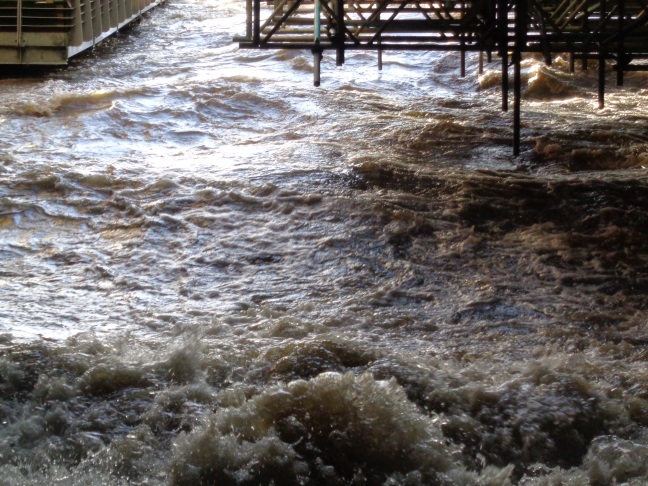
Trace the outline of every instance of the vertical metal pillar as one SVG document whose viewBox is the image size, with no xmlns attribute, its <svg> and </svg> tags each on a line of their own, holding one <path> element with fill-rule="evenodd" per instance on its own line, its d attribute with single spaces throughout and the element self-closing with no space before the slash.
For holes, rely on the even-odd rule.
<svg viewBox="0 0 648 486">
<path fill-rule="evenodd" d="M 624 82 L 624 70 L 626 62 L 624 48 L 624 35 L 623 28 L 624 30 L 625 7 L 625 0 L 618 0 L 618 30 L 617 53 L 617 86 L 623 86 Z"/>
<path fill-rule="evenodd" d="M 321 33 L 321 0 L 314 0 L 314 40 L 316 43 L 320 43 Z"/>
<path fill-rule="evenodd" d="M 605 103 L 605 54 L 602 42 L 599 47 L 599 55 L 598 78 L 598 108 L 603 110 Z"/>
<path fill-rule="evenodd" d="M 379 33 L 378 35 L 377 43 L 378 47 L 378 70 L 382 72 L 383 66 L 383 51 L 381 45 L 381 36 Z"/>
<path fill-rule="evenodd" d="M 582 53 L 581 66 L 582 71 L 588 71 L 588 54 L 587 47 L 586 45 Z M 586 13 L 583 20 L 583 25 L 582 29 L 584 33 L 590 31 L 589 14 L 590 13 Z"/>
<path fill-rule="evenodd" d="M 320 46 L 321 34 L 321 0 L 315 0 L 314 7 L 314 46 L 312 50 L 313 54 L 314 70 L 314 86 L 319 87 L 321 83 L 321 70 L 322 50 Z"/>
<path fill-rule="evenodd" d="M 466 59 L 465 36 L 466 35 L 463 31 L 459 34 L 460 40 L 460 75 L 463 79 L 466 75 Z M 466 17 L 467 8 L 467 4 L 466 0 L 461 2 L 461 13 L 462 19 Z"/>
<path fill-rule="evenodd" d="M 508 93 L 509 89 L 508 66 L 508 51 L 509 50 L 505 49 L 502 55 L 502 71 L 501 75 L 502 103 L 502 111 L 508 112 Z"/>
<path fill-rule="evenodd" d="M 516 45 L 516 48 L 512 55 L 514 68 L 514 89 L 513 112 L 513 155 L 517 157 L 520 153 L 521 113 L 521 54 Z"/>
<path fill-rule="evenodd" d="M 313 48 L 314 71 L 314 86 L 319 87 L 321 83 L 321 67 L 322 53 L 321 49 Z"/>
<path fill-rule="evenodd" d="M 466 52 L 464 34 L 461 34 L 460 48 L 461 52 L 460 71 L 460 75 L 463 79 L 466 75 Z"/>
<path fill-rule="evenodd" d="M 517 157 L 520 153 L 521 123 L 521 63 L 522 53 L 526 44 L 526 37 L 528 22 L 528 7 L 527 0 L 516 0 L 515 13 L 515 37 L 513 57 L 514 71 L 514 112 L 513 129 L 514 133 L 513 148 L 513 155 Z"/>
<path fill-rule="evenodd" d="M 252 38 L 252 17 L 253 13 L 252 0 L 246 0 L 246 39 L 249 40 Z"/>
<path fill-rule="evenodd" d="M 569 71 L 572 75 L 575 71 L 575 54 L 572 46 L 572 49 L 569 55 Z"/>
<path fill-rule="evenodd" d="M 499 43 L 501 59 L 501 78 L 502 100 L 502 111 L 507 112 L 508 110 L 508 92 L 509 88 L 508 75 L 508 7 L 507 0 L 498 0 L 499 13 L 498 17 L 499 27 Z"/>
<path fill-rule="evenodd" d="M 604 45 L 602 32 L 604 31 L 603 25 L 606 15 L 606 0 L 601 0 L 600 7 L 601 10 L 600 15 L 600 19 L 601 25 L 599 29 L 601 32 L 599 39 L 598 48 L 599 51 L 598 56 L 598 108 L 603 110 L 605 102 L 604 100 L 605 94 L 605 63 L 606 55 Z"/>
<path fill-rule="evenodd" d="M 344 0 L 336 0 L 336 25 L 337 23 L 336 40 L 337 47 L 336 54 L 336 65 L 341 66 L 344 64 L 345 60 L 344 39 L 345 37 L 344 24 L 345 26 L 344 17 L 345 17 L 344 10 Z"/>
<path fill-rule="evenodd" d="M 260 6 L 261 0 L 253 0 L 253 44 L 258 47 L 260 43 Z"/>
</svg>

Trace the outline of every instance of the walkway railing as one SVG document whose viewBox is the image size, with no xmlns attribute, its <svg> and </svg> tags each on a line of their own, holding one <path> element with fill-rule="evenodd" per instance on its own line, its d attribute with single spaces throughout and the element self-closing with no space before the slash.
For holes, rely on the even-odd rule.
<svg viewBox="0 0 648 486">
<path fill-rule="evenodd" d="M 0 65 L 51 65 L 66 64 L 69 57 L 92 47 L 139 17 L 149 9 L 162 2 L 164 0 L 0 0 Z"/>
</svg>

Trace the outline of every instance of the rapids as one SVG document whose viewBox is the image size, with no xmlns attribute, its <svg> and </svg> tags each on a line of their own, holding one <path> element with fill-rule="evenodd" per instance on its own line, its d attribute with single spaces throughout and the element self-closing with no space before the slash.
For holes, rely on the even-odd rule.
<svg viewBox="0 0 648 486">
<path fill-rule="evenodd" d="M 244 31 L 244 2 L 237 0 L 169 0 L 138 24 L 60 70 L 2 77 L 0 86 L 0 485 L 612 485 L 647 485 L 648 479 L 648 73 L 628 74 L 625 88 L 608 87 L 606 109 L 596 110 L 595 69 L 569 74 L 566 61 L 558 57 L 550 68 L 531 57 L 524 61 L 523 154 L 511 157 L 511 116 L 500 113 L 498 62 L 477 77 L 475 57 L 469 58 L 470 75 L 460 79 L 456 53 L 385 53 L 383 72 L 377 72 L 375 53 L 350 53 L 342 69 L 325 53 L 321 88 L 313 88 L 310 52 L 239 50 L 231 38 Z"/>
</svg>

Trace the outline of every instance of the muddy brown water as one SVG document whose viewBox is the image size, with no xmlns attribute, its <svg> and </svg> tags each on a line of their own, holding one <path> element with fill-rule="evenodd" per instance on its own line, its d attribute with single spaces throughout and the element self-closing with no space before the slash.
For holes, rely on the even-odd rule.
<svg viewBox="0 0 648 486">
<path fill-rule="evenodd" d="M 631 73 L 623 90 L 609 86 L 606 110 L 596 110 L 595 70 L 570 75 L 562 58 L 548 68 L 535 59 L 524 60 L 523 154 L 511 157 L 511 116 L 500 113 L 497 61 L 482 75 L 458 76 L 459 58 L 453 53 L 385 53 L 385 70 L 377 72 L 375 53 L 350 53 L 343 69 L 325 56 L 321 88 L 312 87 L 310 52 L 241 51 L 230 40 L 245 29 L 243 2 L 170 0 L 127 33 L 114 38 L 61 71 L 0 79 L 0 484 L 274 485 L 645 485 L 648 481 L 648 176 L 648 74 Z"/>
</svg>

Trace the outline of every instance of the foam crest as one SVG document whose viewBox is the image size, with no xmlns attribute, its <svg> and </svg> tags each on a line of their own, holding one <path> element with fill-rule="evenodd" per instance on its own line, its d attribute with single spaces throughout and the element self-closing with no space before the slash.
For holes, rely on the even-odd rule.
<svg viewBox="0 0 648 486">
<path fill-rule="evenodd" d="M 394 381 L 376 381 L 369 375 L 355 376 L 351 374 L 324 373 L 308 381 L 300 380 L 269 388 L 248 400 L 242 406 L 218 410 L 205 426 L 177 440 L 171 484 L 224 484 L 257 484 L 272 480 L 287 484 L 316 484 L 327 482 L 384 481 L 391 476 L 391 481 L 408 477 L 429 484 L 447 484 L 451 475 L 459 475 L 469 484 L 478 484 L 477 476 L 464 471 L 457 460 L 459 449 L 451 447 L 446 443 L 434 418 L 425 416 L 407 398 L 402 388 Z M 506 472 L 499 478 L 505 482 Z"/>
<path fill-rule="evenodd" d="M 526 97 L 536 99 L 550 99 L 563 98 L 576 95 L 580 92 L 574 84 L 574 78 L 570 75 L 551 68 L 544 65 L 537 65 L 528 79 L 525 95 Z"/>
</svg>

